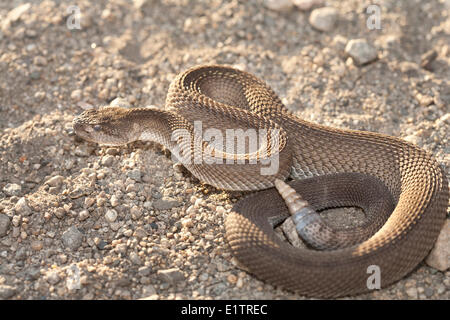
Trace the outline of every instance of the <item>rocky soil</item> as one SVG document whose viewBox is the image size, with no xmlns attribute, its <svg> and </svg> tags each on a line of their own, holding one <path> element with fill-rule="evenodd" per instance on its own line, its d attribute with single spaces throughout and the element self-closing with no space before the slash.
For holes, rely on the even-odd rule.
<svg viewBox="0 0 450 320">
<path fill-rule="evenodd" d="M 231 255 L 224 238 L 224 219 L 240 194 L 221 191 L 201 184 L 181 167 L 174 164 L 165 150 L 156 144 L 137 142 L 121 148 L 102 147 L 80 140 L 73 133 L 71 119 L 84 109 L 107 104 L 117 98 L 125 99 L 133 106 L 155 105 L 163 108 L 168 86 L 176 74 L 194 65 L 208 63 L 228 64 L 242 68 L 266 80 L 280 96 L 287 107 L 305 119 L 336 127 L 381 132 L 406 139 L 433 153 L 447 171 L 450 166 L 449 128 L 450 80 L 450 1 L 379 0 L 381 29 L 367 28 L 369 1 L 295 1 L 298 7 L 284 1 L 230 1 L 146 0 L 78 1 L 74 12 L 71 1 L 13 1 L 0 1 L 0 299 L 235 299 L 298 299 L 302 297 L 261 282 L 241 269 Z M 363 299 L 450 299 L 450 271 L 440 271 L 422 263 L 408 276 L 388 288 L 350 298 Z M 78 29 L 74 15 L 77 9 L 82 14 Z M 442 250 L 448 250 L 448 236 Z M 317 7 L 329 7 L 317 12 Z"/>
</svg>

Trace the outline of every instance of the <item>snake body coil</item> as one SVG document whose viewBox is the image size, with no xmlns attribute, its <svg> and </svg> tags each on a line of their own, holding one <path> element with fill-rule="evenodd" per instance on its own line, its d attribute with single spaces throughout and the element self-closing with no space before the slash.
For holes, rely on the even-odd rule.
<svg viewBox="0 0 450 320">
<path fill-rule="evenodd" d="M 82 138 L 104 144 L 118 145 L 137 140 L 151 140 L 159 142 L 174 152 L 208 154 L 211 159 L 224 159 L 223 163 L 208 161 L 187 161 L 183 164 L 202 182 L 227 190 L 266 190 L 255 193 L 237 203 L 226 219 L 226 236 L 233 254 L 254 275 L 270 283 L 308 296 L 333 297 L 355 294 L 368 291 L 367 280 L 371 266 L 377 266 L 381 273 L 381 287 L 386 286 L 406 275 L 425 257 L 434 244 L 445 219 L 449 196 L 448 185 L 442 169 L 427 152 L 411 144 L 394 137 L 375 133 L 331 128 L 311 123 L 298 118 L 285 108 L 278 97 L 263 81 L 248 73 L 224 66 L 201 66 L 190 69 L 176 77 L 170 87 L 164 111 L 152 108 L 125 109 L 114 107 L 86 111 L 74 119 L 74 129 Z M 286 205 L 274 186 L 276 179 L 283 180 L 290 176 L 297 180 L 289 183 L 315 210 L 344 206 L 358 206 L 364 209 L 368 220 L 363 226 L 341 230 L 318 224 L 307 226 L 313 242 L 328 237 L 325 243 L 331 247 L 323 251 L 293 247 L 279 239 L 269 221 L 275 217 L 287 217 L 289 213 Z M 277 133 L 277 143 L 263 138 L 261 144 L 268 151 L 263 157 L 259 151 L 244 153 L 235 153 L 192 134 L 195 130 L 195 122 L 200 120 L 203 130 L 216 129 L 224 135 L 227 128 L 246 130 L 259 129 Z M 261 174 L 265 158 L 278 159 L 278 170 L 272 175 Z"/>
</svg>

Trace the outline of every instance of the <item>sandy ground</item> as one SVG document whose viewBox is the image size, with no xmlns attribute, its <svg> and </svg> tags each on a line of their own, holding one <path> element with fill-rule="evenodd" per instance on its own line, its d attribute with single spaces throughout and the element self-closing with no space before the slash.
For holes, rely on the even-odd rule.
<svg viewBox="0 0 450 320">
<path fill-rule="evenodd" d="M 0 1 L 0 235 L 0 299 L 132 299 L 148 297 L 152 299 L 218 299 L 237 298 L 260 299 L 298 299 L 302 297 L 261 282 L 239 268 L 224 240 L 224 218 L 239 196 L 205 186 L 173 162 L 162 147 L 152 143 L 134 143 L 122 148 L 103 148 L 76 138 L 72 129 L 71 119 L 85 108 L 107 104 L 119 96 L 135 106 L 155 105 L 163 108 L 168 86 L 176 74 L 196 64 L 215 63 L 238 66 L 266 80 L 281 97 L 286 106 L 305 119 L 337 127 L 380 132 L 407 139 L 432 152 L 445 168 L 449 169 L 450 35 L 449 1 L 377 1 L 381 9 L 381 29 L 369 30 L 366 25 L 368 1 L 327 1 L 327 5 L 337 9 L 336 25 L 330 30 L 322 32 L 313 28 L 308 20 L 311 12 L 292 8 L 284 12 L 267 9 L 260 0 L 240 1 L 189 1 L 185 0 L 145 1 L 80 1 L 76 3 L 82 15 L 80 29 L 68 28 L 72 21 L 71 1 Z M 411 274 L 390 287 L 352 298 L 363 299 L 450 299 L 450 271 L 440 272 L 421 263 Z M 378 59 L 361 68 L 343 51 L 348 40 L 363 38 L 377 50 Z M 433 49 L 438 57 L 425 68 L 421 68 L 421 56 Z"/>
</svg>

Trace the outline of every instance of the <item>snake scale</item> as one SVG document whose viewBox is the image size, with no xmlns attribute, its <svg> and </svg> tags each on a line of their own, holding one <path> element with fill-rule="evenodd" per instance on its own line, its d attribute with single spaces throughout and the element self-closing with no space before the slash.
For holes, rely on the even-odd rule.
<svg viewBox="0 0 450 320">
<path fill-rule="evenodd" d="M 192 68 L 178 75 L 170 85 L 164 111 L 153 107 L 128 109 L 112 106 L 85 111 L 73 120 L 75 133 L 86 140 L 106 145 L 121 145 L 138 140 L 151 140 L 162 144 L 180 157 L 192 151 L 210 155 L 210 159 L 224 159 L 228 162 L 196 161 L 183 161 L 184 166 L 202 182 L 225 190 L 260 190 L 237 202 L 226 218 L 226 238 L 232 253 L 249 272 L 271 284 L 308 296 L 321 297 L 337 297 L 366 292 L 369 266 L 378 266 L 382 288 L 403 277 L 424 259 L 432 247 L 445 220 L 449 197 L 448 184 L 443 170 L 432 156 L 425 151 L 398 138 L 376 133 L 332 128 L 308 122 L 292 114 L 264 81 L 249 73 L 226 66 L 205 65 Z M 321 221 L 308 231 L 314 242 L 314 237 L 326 245 L 320 250 L 293 247 L 275 234 L 271 220 L 289 217 L 288 207 L 274 185 L 276 181 L 294 190 L 316 211 L 334 207 L 355 206 L 363 208 L 368 220 L 364 225 L 347 229 L 340 229 L 325 225 Z M 240 129 L 263 129 L 270 133 L 276 132 L 276 140 L 261 138 L 258 151 L 243 153 L 233 152 L 195 133 L 195 121 L 201 121 L 203 130 L 213 128 L 224 134 L 227 128 Z M 262 174 L 261 169 L 276 156 L 278 168 L 273 174 Z M 266 154 L 260 152 L 263 146 L 267 150 Z"/>
</svg>

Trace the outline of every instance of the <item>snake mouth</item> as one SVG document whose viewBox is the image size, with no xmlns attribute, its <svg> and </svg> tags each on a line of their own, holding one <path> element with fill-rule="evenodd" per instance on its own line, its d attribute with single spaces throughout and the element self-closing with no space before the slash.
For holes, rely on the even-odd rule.
<svg viewBox="0 0 450 320">
<path fill-rule="evenodd" d="M 76 135 L 87 141 L 95 143 L 99 143 L 98 139 L 95 138 L 95 133 L 93 128 L 91 125 L 74 121 L 73 124 L 73 129 Z"/>
<path fill-rule="evenodd" d="M 123 145 L 127 143 L 123 137 L 117 136 L 113 131 L 109 134 L 105 134 L 100 130 L 95 128 L 97 125 L 82 123 L 84 122 L 77 122 L 74 119 L 73 124 L 73 129 L 76 135 L 89 142 L 97 143 L 103 146 L 119 146 Z"/>
<path fill-rule="evenodd" d="M 90 138 L 90 132 L 92 132 L 92 128 L 88 125 L 74 121 L 73 124 L 73 128 L 76 134 L 86 139 L 86 138 Z"/>
</svg>

